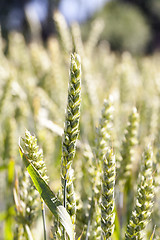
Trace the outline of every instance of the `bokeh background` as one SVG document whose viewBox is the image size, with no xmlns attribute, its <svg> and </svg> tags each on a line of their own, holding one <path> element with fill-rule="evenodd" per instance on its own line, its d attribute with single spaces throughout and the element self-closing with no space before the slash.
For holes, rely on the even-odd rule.
<svg viewBox="0 0 160 240">
<path fill-rule="evenodd" d="M 48 35 L 55 34 L 55 27 L 52 18 L 54 9 L 59 9 L 64 16 L 68 24 L 71 25 L 75 21 L 81 24 L 84 39 L 86 38 L 91 22 L 97 17 L 104 19 L 105 25 L 101 39 L 106 39 L 110 43 L 112 50 L 122 51 L 127 50 L 135 54 L 148 54 L 160 49 L 160 0 L 113 0 L 87 0 L 89 1 L 81 0 L 22 0 L 24 1 L 16 0 L 0 0 L 0 22 L 2 29 L 3 36 L 7 39 L 8 33 L 12 30 L 16 30 L 23 33 L 28 42 L 31 38 L 31 30 L 28 21 L 32 22 L 33 24 L 38 21 L 41 26 L 41 33 L 44 40 L 48 39 Z"/>
<path fill-rule="evenodd" d="M 75 173 L 74 183 L 77 200 L 77 208 L 76 239 L 84 232 L 82 239 L 86 239 L 85 234 L 89 213 L 90 200 L 92 196 L 94 179 L 96 142 L 98 137 L 96 132 L 102 112 L 103 101 L 112 94 L 114 111 L 113 116 L 112 145 L 116 158 L 119 177 L 123 177 L 123 167 L 127 166 L 132 182 L 127 188 L 130 193 L 129 197 L 123 189 L 123 184 L 117 180 L 115 197 L 117 209 L 119 209 L 113 240 L 123 239 L 126 230 L 127 222 L 130 216 L 137 184 L 137 179 L 140 169 L 142 152 L 150 142 L 153 146 L 153 162 L 156 193 L 152 219 L 146 231 L 146 239 L 150 239 L 156 224 L 156 231 L 155 240 L 159 240 L 160 232 L 160 103 L 160 75 L 159 71 L 160 61 L 160 0 L 54 0 L 0 0 L 0 23 L 1 27 L 0 42 L 0 234 L 0 240 L 26 239 L 16 237 L 16 230 L 22 230 L 23 237 L 23 227 L 21 223 L 26 221 L 26 212 L 33 207 L 28 204 L 29 185 L 24 183 L 26 171 L 18 150 L 19 137 L 24 137 L 25 128 L 36 136 L 38 144 L 43 151 L 45 161 L 48 171 L 51 189 L 57 194 L 61 189 L 61 175 L 62 137 L 64 126 L 69 76 L 70 57 L 71 51 L 76 51 L 81 56 L 82 68 L 82 96 L 79 140 L 73 166 Z M 131 125 L 129 116 L 136 107 L 139 115 L 138 132 L 137 141 L 127 140 L 131 147 L 128 152 L 122 147 L 126 135 L 127 127 Z M 43 240 L 43 233 L 41 213 L 38 206 L 38 212 L 34 211 L 32 215 L 36 217 L 30 227 L 34 239 Z M 19 193 L 24 215 L 19 212 L 12 192 L 17 186 L 17 179 L 19 179 Z M 90 239 L 96 239 L 97 226 L 94 220 L 98 218 L 95 213 L 91 221 Z M 47 235 L 49 237 L 53 223 L 52 215 L 46 207 Z M 124 153 L 127 157 L 127 164 L 122 164 Z M 132 143 L 138 143 L 132 150 Z"/>
</svg>

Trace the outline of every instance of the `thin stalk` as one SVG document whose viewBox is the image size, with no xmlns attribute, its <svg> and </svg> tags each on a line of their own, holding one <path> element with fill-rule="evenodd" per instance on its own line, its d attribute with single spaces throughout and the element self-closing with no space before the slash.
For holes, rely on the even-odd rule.
<svg viewBox="0 0 160 240">
<path fill-rule="evenodd" d="M 27 239 L 29 240 L 33 240 L 33 238 L 29 227 L 26 223 L 24 227 L 24 228 L 26 232 L 27 236 Z"/>
<path fill-rule="evenodd" d="M 87 228 L 86 236 L 85 240 L 88 240 L 88 235 L 91 222 L 91 219 L 89 217 Z"/>
<path fill-rule="evenodd" d="M 153 240 L 154 235 L 155 235 L 156 226 L 155 224 L 153 231 L 152 236 L 151 234 L 150 240 Z"/>
<path fill-rule="evenodd" d="M 41 199 L 41 204 L 42 216 L 43 222 L 44 236 L 44 240 L 48 239 L 46 237 L 46 227 L 45 214 L 44 202 L 42 198 Z"/>
</svg>

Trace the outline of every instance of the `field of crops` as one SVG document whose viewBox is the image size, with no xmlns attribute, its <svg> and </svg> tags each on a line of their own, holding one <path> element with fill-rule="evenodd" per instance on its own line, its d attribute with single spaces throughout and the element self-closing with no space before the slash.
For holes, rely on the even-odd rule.
<svg viewBox="0 0 160 240">
<path fill-rule="evenodd" d="M 58 32 L 58 37 L 50 37 L 45 46 L 36 35 L 32 42 L 26 44 L 22 34 L 11 32 L 7 43 L 0 37 L 0 234 L 0 240 L 47 239 L 68 240 L 80 239 L 91 240 L 152 239 L 156 240 L 160 239 L 160 106 L 160 55 L 135 58 L 128 53 L 116 54 L 111 51 L 108 43 L 104 41 L 99 42 L 99 37 L 103 29 L 103 24 L 98 19 L 94 22 L 89 32 L 87 41 L 82 42 L 80 26 L 74 23 L 69 30 L 61 14 L 56 12 L 54 16 Z"/>
</svg>

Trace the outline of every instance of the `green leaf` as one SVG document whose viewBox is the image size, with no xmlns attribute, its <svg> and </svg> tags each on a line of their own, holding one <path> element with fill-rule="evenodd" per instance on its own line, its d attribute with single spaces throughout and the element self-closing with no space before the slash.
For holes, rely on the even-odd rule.
<svg viewBox="0 0 160 240">
<path fill-rule="evenodd" d="M 81 240 L 83 233 L 83 231 L 80 236 L 79 236 L 77 240 Z"/>
<path fill-rule="evenodd" d="M 76 240 L 81 240 L 81 235 L 80 237 Z"/>
<path fill-rule="evenodd" d="M 113 235 L 113 240 L 119 240 L 120 238 L 120 225 L 118 217 L 118 215 L 117 210 L 115 205 L 115 227 Z"/>
<path fill-rule="evenodd" d="M 64 227 L 70 239 L 71 240 L 75 239 L 74 238 L 74 234 L 73 227 L 70 216 L 69 215 L 65 208 L 63 207 L 61 203 L 55 195 L 51 190 L 50 188 L 40 175 L 39 173 L 30 161 L 27 156 L 27 154 L 25 154 L 21 146 L 19 146 L 20 154 L 28 171 L 32 180 L 40 195 L 43 199 L 46 204 L 50 210 L 54 215 L 60 222 Z"/>
</svg>

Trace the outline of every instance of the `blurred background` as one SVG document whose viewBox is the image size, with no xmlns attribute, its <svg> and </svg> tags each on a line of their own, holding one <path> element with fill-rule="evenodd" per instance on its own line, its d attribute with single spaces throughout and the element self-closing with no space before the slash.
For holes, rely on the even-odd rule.
<svg viewBox="0 0 160 240">
<path fill-rule="evenodd" d="M 148 54 L 160 49 L 160 1 L 158 0 L 103 0 L 87 0 L 89 1 L 81 0 L 0 0 L 0 21 L 3 37 L 7 39 L 8 34 L 12 29 L 23 33 L 25 37 L 26 41 L 30 41 L 32 37 L 31 25 L 39 24 L 41 31 L 40 29 L 44 42 L 50 35 L 55 34 L 55 28 L 53 20 L 53 11 L 58 8 L 64 16 L 68 24 L 70 25 L 74 22 L 80 23 L 82 28 L 83 38 L 85 41 L 90 26 L 94 19 L 98 17 L 104 19 L 105 26 L 100 40 L 105 39 L 110 43 L 112 50 L 121 51 L 127 50 L 134 54 Z"/>
<path fill-rule="evenodd" d="M 69 76 L 70 53 L 74 51 L 78 52 L 82 60 L 82 100 L 79 143 L 73 165 L 75 172 L 75 191 L 77 195 L 77 239 L 88 224 L 89 208 L 89 200 L 92 196 L 92 185 L 94 181 L 93 161 L 95 153 L 97 137 L 96 129 L 99 125 L 99 120 L 104 99 L 112 95 L 115 109 L 114 120 L 114 125 L 112 133 L 112 147 L 115 151 L 118 173 L 122 163 L 123 141 L 126 135 L 126 128 L 131 111 L 136 107 L 140 116 L 138 138 L 138 144 L 135 148 L 135 154 L 133 158 L 134 167 L 129 163 L 126 168 L 131 170 L 128 175 L 132 177 L 133 183 L 130 188 L 133 193 L 137 187 L 137 177 L 139 173 L 141 154 L 148 143 L 153 143 L 154 155 L 154 175 L 157 179 L 157 194 L 155 201 L 154 215 L 146 234 L 149 240 L 156 224 L 156 235 L 158 240 L 160 235 L 160 189 L 160 78 L 160 54 L 156 54 L 160 51 L 160 0 L 48 0 L 0 0 L 0 21 L 2 38 L 0 33 L 0 182 L 0 234 L 0 240 L 26 239 L 24 238 L 15 238 L 17 233 L 23 227 L 21 223 L 27 220 L 28 206 L 33 217 L 31 202 L 28 197 L 29 185 L 25 183 L 25 170 L 18 149 L 19 136 L 24 137 L 25 128 L 37 137 L 39 146 L 43 151 L 50 179 L 50 186 L 57 195 L 61 187 L 60 175 L 61 169 L 62 135 L 64 127 L 65 113 L 67 102 L 67 92 Z M 126 190 L 120 199 L 122 182 L 118 182 L 116 189 L 116 199 L 117 209 L 122 206 L 119 215 L 119 222 L 116 227 L 114 240 L 123 239 L 124 234 L 133 204 L 133 197 L 131 193 L 127 199 Z M 43 239 L 43 230 L 41 223 L 41 214 L 39 210 L 35 215 L 35 219 L 30 227 L 35 239 Z M 13 188 L 20 194 L 23 209 L 23 217 L 17 205 L 15 210 L 15 203 L 13 195 Z M 97 227 L 93 218 L 90 231 L 91 235 L 90 239 L 99 239 L 94 237 Z M 49 226 L 53 224 L 51 214 L 47 211 L 47 225 L 48 237 L 51 231 Z M 128 155 L 124 149 L 125 155 L 131 158 L 131 151 Z M 18 178 L 19 186 L 16 186 Z M 131 140 L 127 141 L 133 145 Z M 84 234 L 82 240 L 86 239 Z"/>
</svg>

